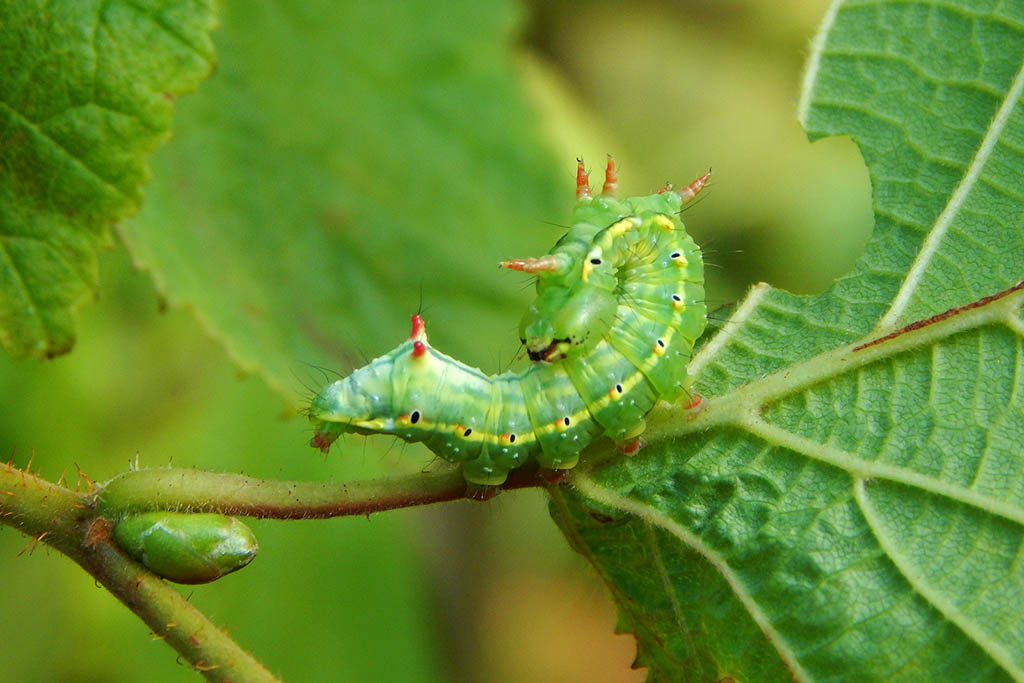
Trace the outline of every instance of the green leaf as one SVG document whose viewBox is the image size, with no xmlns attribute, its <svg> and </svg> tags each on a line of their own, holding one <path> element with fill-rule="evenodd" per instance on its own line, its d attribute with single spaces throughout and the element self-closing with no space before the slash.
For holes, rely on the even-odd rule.
<svg viewBox="0 0 1024 683">
<path fill-rule="evenodd" d="M 1024 678 L 1024 452 L 1024 390 L 1020 377 L 1024 361 L 1024 291 L 1014 287 L 1024 276 L 1024 6 L 1018 3 L 834 2 L 813 46 L 799 114 L 811 138 L 848 134 L 866 159 L 873 189 L 875 233 L 854 270 L 821 295 L 802 297 L 759 284 L 693 360 L 697 388 L 707 399 L 696 416 L 674 407 L 656 410 L 649 418 L 648 447 L 632 458 L 609 456 L 572 475 L 573 489 L 557 490 L 551 511 L 569 539 L 597 566 L 620 605 L 623 627 L 636 632 L 651 680 L 823 680 L 1003 680 Z"/>
<path fill-rule="evenodd" d="M 0 4 L 0 154 L 0 341 L 13 356 L 49 357 L 67 352 L 74 345 L 73 309 L 84 299 L 95 295 L 97 283 L 96 249 L 110 243 L 109 226 L 136 212 L 147 177 L 146 156 L 168 137 L 174 96 L 193 90 L 212 69 L 213 50 L 207 34 L 214 22 L 211 3 L 204 0 L 129 2 L 11 0 Z"/>
<path fill-rule="evenodd" d="M 565 220 L 571 205 L 572 176 L 557 178 L 518 89 L 505 52 L 517 18 L 505 1 L 447 3 L 443 12 L 427 0 L 393 5 L 317 1 L 277 6 L 226 2 L 224 26 L 218 35 L 218 76 L 180 107 L 175 143 L 157 154 L 158 177 L 138 218 L 122 231 L 137 263 L 149 269 L 171 303 L 190 305 L 243 369 L 260 373 L 273 387 L 294 403 L 304 361 L 345 371 L 390 348 L 408 333 L 409 315 L 425 304 L 428 329 L 436 345 L 482 365 L 498 359 L 481 353 L 480 332 L 502 329 L 513 353 L 516 283 L 497 271 L 497 261 L 523 248 L 524 235 L 537 234 L 536 251 L 544 251 L 559 232 L 543 221 Z"/>
</svg>

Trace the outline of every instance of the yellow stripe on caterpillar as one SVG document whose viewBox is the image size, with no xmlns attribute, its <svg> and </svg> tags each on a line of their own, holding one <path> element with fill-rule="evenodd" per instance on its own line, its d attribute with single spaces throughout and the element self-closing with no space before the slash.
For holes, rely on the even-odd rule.
<svg viewBox="0 0 1024 683">
<path fill-rule="evenodd" d="M 519 332 L 531 360 L 541 361 L 526 370 L 492 377 L 430 348 L 421 317 L 414 316 L 411 338 L 397 348 L 320 391 L 308 410 L 316 432 L 310 444 L 325 451 L 343 432 L 388 433 L 408 441 L 423 441 L 444 460 L 462 463 L 466 482 L 483 486 L 499 486 L 512 469 L 533 458 L 543 468 L 567 469 L 576 464 L 581 450 L 598 434 L 607 433 L 619 441 L 639 436 L 645 426 L 643 417 L 659 399 L 674 399 L 688 383 L 686 364 L 706 321 L 701 254 L 678 217 L 682 206 L 696 195 L 707 181 L 707 174 L 680 190 L 666 188 L 654 195 L 617 200 L 610 196 L 618 178 L 609 158 L 603 195 L 593 197 L 582 161 L 577 168 L 577 201 L 569 230 L 546 256 L 501 262 L 503 267 L 535 275 L 538 295 L 524 316 Z"/>
<path fill-rule="evenodd" d="M 658 214 L 652 220 L 653 224 L 665 230 L 670 232 L 676 229 L 672 221 L 667 216 Z"/>
</svg>

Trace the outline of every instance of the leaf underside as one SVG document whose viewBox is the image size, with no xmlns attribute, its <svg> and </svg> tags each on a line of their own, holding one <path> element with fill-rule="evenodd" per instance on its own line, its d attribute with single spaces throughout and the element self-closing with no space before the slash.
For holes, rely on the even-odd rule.
<svg viewBox="0 0 1024 683">
<path fill-rule="evenodd" d="M 1024 278 L 1024 7 L 1018 3 L 849 2 L 834 3 L 813 49 L 799 115 L 811 138 L 849 134 L 863 153 L 873 186 L 874 234 L 853 271 L 821 295 L 802 297 L 762 285 L 755 288 L 690 365 L 706 406 L 694 418 L 677 409 L 656 410 L 649 419 L 650 446 L 631 458 L 594 459 L 553 496 L 552 513 L 572 543 L 595 564 L 621 607 L 621 627 L 634 632 L 651 680 L 949 680 L 1024 680 L 1024 380 L 1024 293 L 1008 290 Z"/>
<path fill-rule="evenodd" d="M 97 249 L 110 243 L 110 225 L 136 212 L 148 174 L 146 156 L 168 137 L 174 96 L 193 90 L 212 70 L 213 50 L 208 34 L 214 23 L 211 3 L 201 0 L 153 0 L 148 2 L 11 0 L 0 4 L 0 153 L 0 343 L 14 356 L 51 357 L 69 351 L 75 340 L 73 309 L 85 299 L 94 297 L 97 284 Z"/>
</svg>

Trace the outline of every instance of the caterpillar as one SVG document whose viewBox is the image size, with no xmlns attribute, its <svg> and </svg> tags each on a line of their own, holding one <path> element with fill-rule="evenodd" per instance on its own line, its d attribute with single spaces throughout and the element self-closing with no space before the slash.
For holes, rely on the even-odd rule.
<svg viewBox="0 0 1024 683">
<path fill-rule="evenodd" d="M 581 451 L 599 434 L 607 435 L 628 453 L 638 447 L 646 415 L 658 400 L 676 401 L 689 390 L 686 367 L 706 322 L 701 251 L 678 218 L 682 205 L 692 200 L 708 182 L 710 171 L 679 190 L 669 185 L 649 196 L 614 199 L 618 173 L 610 155 L 601 194 L 593 195 L 582 159 L 577 162 L 577 199 L 570 228 L 546 256 L 502 261 L 499 266 L 536 275 L 538 294 L 521 319 L 520 336 L 532 364 L 524 370 L 489 376 L 430 347 L 422 317 L 413 315 L 411 336 L 395 349 L 323 389 L 312 401 L 308 413 L 316 433 L 309 444 L 325 452 L 342 433 L 390 434 L 409 442 L 421 442 L 445 461 L 462 463 L 463 475 L 471 489 L 491 490 L 505 482 L 508 472 L 532 459 L 553 477 L 576 465 Z"/>
<path fill-rule="evenodd" d="M 254 534 L 246 525 L 236 518 L 214 513 L 185 513 L 169 511 L 153 511 L 128 515 L 117 522 L 113 532 L 114 538 L 124 551 L 158 575 L 173 582 L 185 584 L 208 583 L 245 566 L 254 558 L 259 548 Z"/>
</svg>

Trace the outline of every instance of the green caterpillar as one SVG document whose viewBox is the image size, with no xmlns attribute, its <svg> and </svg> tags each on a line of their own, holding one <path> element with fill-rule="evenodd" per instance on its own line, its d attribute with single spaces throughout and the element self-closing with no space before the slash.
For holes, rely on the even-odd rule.
<svg viewBox="0 0 1024 683">
<path fill-rule="evenodd" d="M 592 196 L 582 161 L 577 166 L 577 200 L 570 229 L 545 257 L 504 261 L 500 266 L 537 275 L 537 297 L 524 315 L 520 330 L 529 357 L 536 362 L 521 372 L 488 375 L 435 350 L 428 343 L 423 320 L 414 314 L 410 338 L 387 354 L 324 388 L 313 400 L 308 413 L 316 432 L 310 444 L 325 452 L 342 433 L 391 434 L 410 442 L 421 442 L 444 460 L 462 463 L 466 482 L 485 489 L 503 484 L 509 471 L 533 459 L 543 468 L 560 472 L 576 466 L 581 450 L 602 432 L 629 452 L 638 446 L 646 415 L 658 400 L 675 401 L 688 392 L 687 362 L 706 322 L 701 252 L 679 220 L 680 208 L 704 187 L 711 172 L 678 191 L 669 186 L 650 196 L 613 199 L 618 177 L 610 156 L 601 195 Z"/>
</svg>

